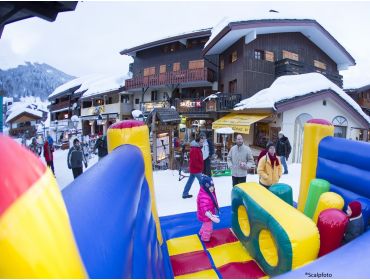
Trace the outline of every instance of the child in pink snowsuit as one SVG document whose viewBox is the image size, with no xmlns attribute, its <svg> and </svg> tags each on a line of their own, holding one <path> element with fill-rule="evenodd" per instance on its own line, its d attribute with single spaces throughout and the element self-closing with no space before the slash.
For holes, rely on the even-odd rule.
<svg viewBox="0 0 370 280">
<path fill-rule="evenodd" d="M 203 176 L 201 182 L 201 186 L 197 198 L 197 217 L 199 221 L 203 222 L 202 226 L 199 232 L 202 241 L 206 242 L 210 241 L 211 236 L 213 231 L 213 222 L 217 223 L 221 222 L 219 218 L 216 214 L 219 210 L 214 184 L 212 178 L 207 176 Z"/>
</svg>

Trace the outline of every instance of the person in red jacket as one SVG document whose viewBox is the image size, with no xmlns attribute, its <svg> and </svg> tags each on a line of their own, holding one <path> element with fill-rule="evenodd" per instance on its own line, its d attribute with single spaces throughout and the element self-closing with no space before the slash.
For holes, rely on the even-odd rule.
<svg viewBox="0 0 370 280">
<path fill-rule="evenodd" d="M 202 142 L 203 140 L 198 137 L 196 139 L 192 141 L 190 145 L 191 147 L 189 155 L 189 169 L 190 175 L 183 191 L 182 198 L 187 199 L 185 198 L 189 198 L 193 197 L 189 193 L 190 190 L 195 178 L 197 178 L 199 182 L 200 185 L 202 176 L 203 168 L 203 158 L 201 148 Z"/>
<path fill-rule="evenodd" d="M 202 241 L 206 242 L 210 241 L 211 236 L 213 231 L 213 222 L 217 223 L 221 222 L 219 218 L 216 214 L 218 214 L 219 210 L 214 184 L 212 178 L 206 176 L 202 176 L 201 186 L 197 198 L 197 217 L 200 222 L 202 222 L 202 226 L 199 232 Z"/>
<path fill-rule="evenodd" d="M 48 167 L 50 167 L 54 175 L 55 175 L 53 160 L 53 155 L 54 149 L 53 145 L 48 142 L 48 140 L 45 140 L 43 148 L 44 148 L 44 154 L 45 160 L 47 164 Z"/>
</svg>

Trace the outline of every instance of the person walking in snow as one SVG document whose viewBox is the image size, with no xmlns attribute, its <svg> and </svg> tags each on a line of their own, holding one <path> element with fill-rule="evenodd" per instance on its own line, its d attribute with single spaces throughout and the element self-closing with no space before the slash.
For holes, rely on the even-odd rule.
<svg viewBox="0 0 370 280">
<path fill-rule="evenodd" d="M 284 174 L 288 174 L 288 169 L 286 161 L 287 161 L 291 152 L 291 146 L 288 138 L 285 136 L 283 131 L 280 131 L 278 134 L 278 138 L 279 138 L 276 144 L 276 153 L 280 158 L 280 160 L 282 164 L 284 167 Z"/>
<path fill-rule="evenodd" d="M 191 142 L 190 147 L 191 145 L 189 156 L 189 169 L 190 175 L 183 191 L 182 198 L 187 199 L 185 198 L 189 198 L 193 197 L 189 193 L 190 190 L 195 178 L 197 178 L 200 184 L 201 182 L 202 175 L 203 169 L 203 158 L 201 148 L 202 142 L 203 144 L 203 139 L 202 139 L 198 137 L 196 139 Z"/>
<path fill-rule="evenodd" d="M 70 148 L 67 159 L 68 167 L 70 169 L 72 169 L 73 175 L 75 180 L 79 175 L 83 174 L 83 168 L 82 161 L 84 164 L 86 169 L 88 165 L 88 164 L 80 144 L 80 142 L 76 137 L 73 142 L 73 146 Z"/>
<path fill-rule="evenodd" d="M 54 165 L 53 158 L 54 146 L 49 144 L 48 140 L 45 140 L 43 148 L 44 150 L 44 157 L 48 167 L 50 167 L 54 175 L 55 175 Z"/>
<path fill-rule="evenodd" d="M 104 136 L 100 136 L 96 142 L 94 148 L 94 152 L 97 148 L 98 149 L 98 153 L 99 161 L 105 156 L 108 154 L 107 142 L 107 138 L 106 135 L 102 135 Z"/>
<path fill-rule="evenodd" d="M 213 231 L 213 222 L 217 223 L 221 222 L 217 214 L 219 213 L 219 208 L 218 204 L 215 190 L 214 183 L 211 177 L 207 176 L 203 176 L 201 182 L 199 192 L 197 198 L 197 217 L 200 222 L 202 222 L 202 226 L 199 232 L 202 241 L 209 242 Z"/>
<path fill-rule="evenodd" d="M 36 138 L 34 136 L 31 141 L 31 143 L 28 147 L 35 155 L 40 156 L 41 154 L 41 148 L 37 142 Z"/>
<path fill-rule="evenodd" d="M 244 145 L 244 143 L 242 135 L 238 134 L 236 138 L 236 144 L 230 150 L 227 157 L 227 163 L 229 168 L 231 168 L 232 176 L 232 182 L 233 186 L 237 185 L 237 184 L 246 182 L 247 171 L 249 166 L 250 167 L 255 164 L 254 161 L 251 149 L 248 146 Z"/>
</svg>

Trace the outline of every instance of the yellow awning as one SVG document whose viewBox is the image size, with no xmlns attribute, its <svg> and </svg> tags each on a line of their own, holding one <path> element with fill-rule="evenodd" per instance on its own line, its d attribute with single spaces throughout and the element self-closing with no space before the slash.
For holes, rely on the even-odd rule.
<svg viewBox="0 0 370 280">
<path fill-rule="evenodd" d="M 224 128 L 228 127 L 233 128 L 234 132 L 246 134 L 249 134 L 250 126 L 252 124 L 269 116 L 268 114 L 262 114 L 256 115 L 237 113 L 231 113 L 219 119 L 212 124 L 212 129 Z"/>
</svg>

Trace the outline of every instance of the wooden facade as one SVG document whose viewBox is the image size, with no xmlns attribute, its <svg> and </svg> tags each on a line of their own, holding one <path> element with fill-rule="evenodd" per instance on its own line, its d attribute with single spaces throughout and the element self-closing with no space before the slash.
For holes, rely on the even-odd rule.
<svg viewBox="0 0 370 280">
<path fill-rule="evenodd" d="M 342 78 L 339 74 L 336 63 L 326 54 L 312 42 L 299 32 L 293 33 L 279 33 L 258 35 L 257 38 L 246 45 L 244 37 L 240 38 L 237 42 L 220 54 L 220 62 L 223 61 L 219 73 L 219 81 L 220 89 L 230 93 L 237 92 L 242 94 L 242 98 L 247 98 L 259 91 L 270 86 L 276 78 L 283 75 L 300 74 L 312 72 L 320 72 L 339 86 L 342 87 Z M 236 50 L 238 58 L 232 63 L 230 58 Z M 231 86 L 236 84 L 236 90 Z"/>
</svg>

